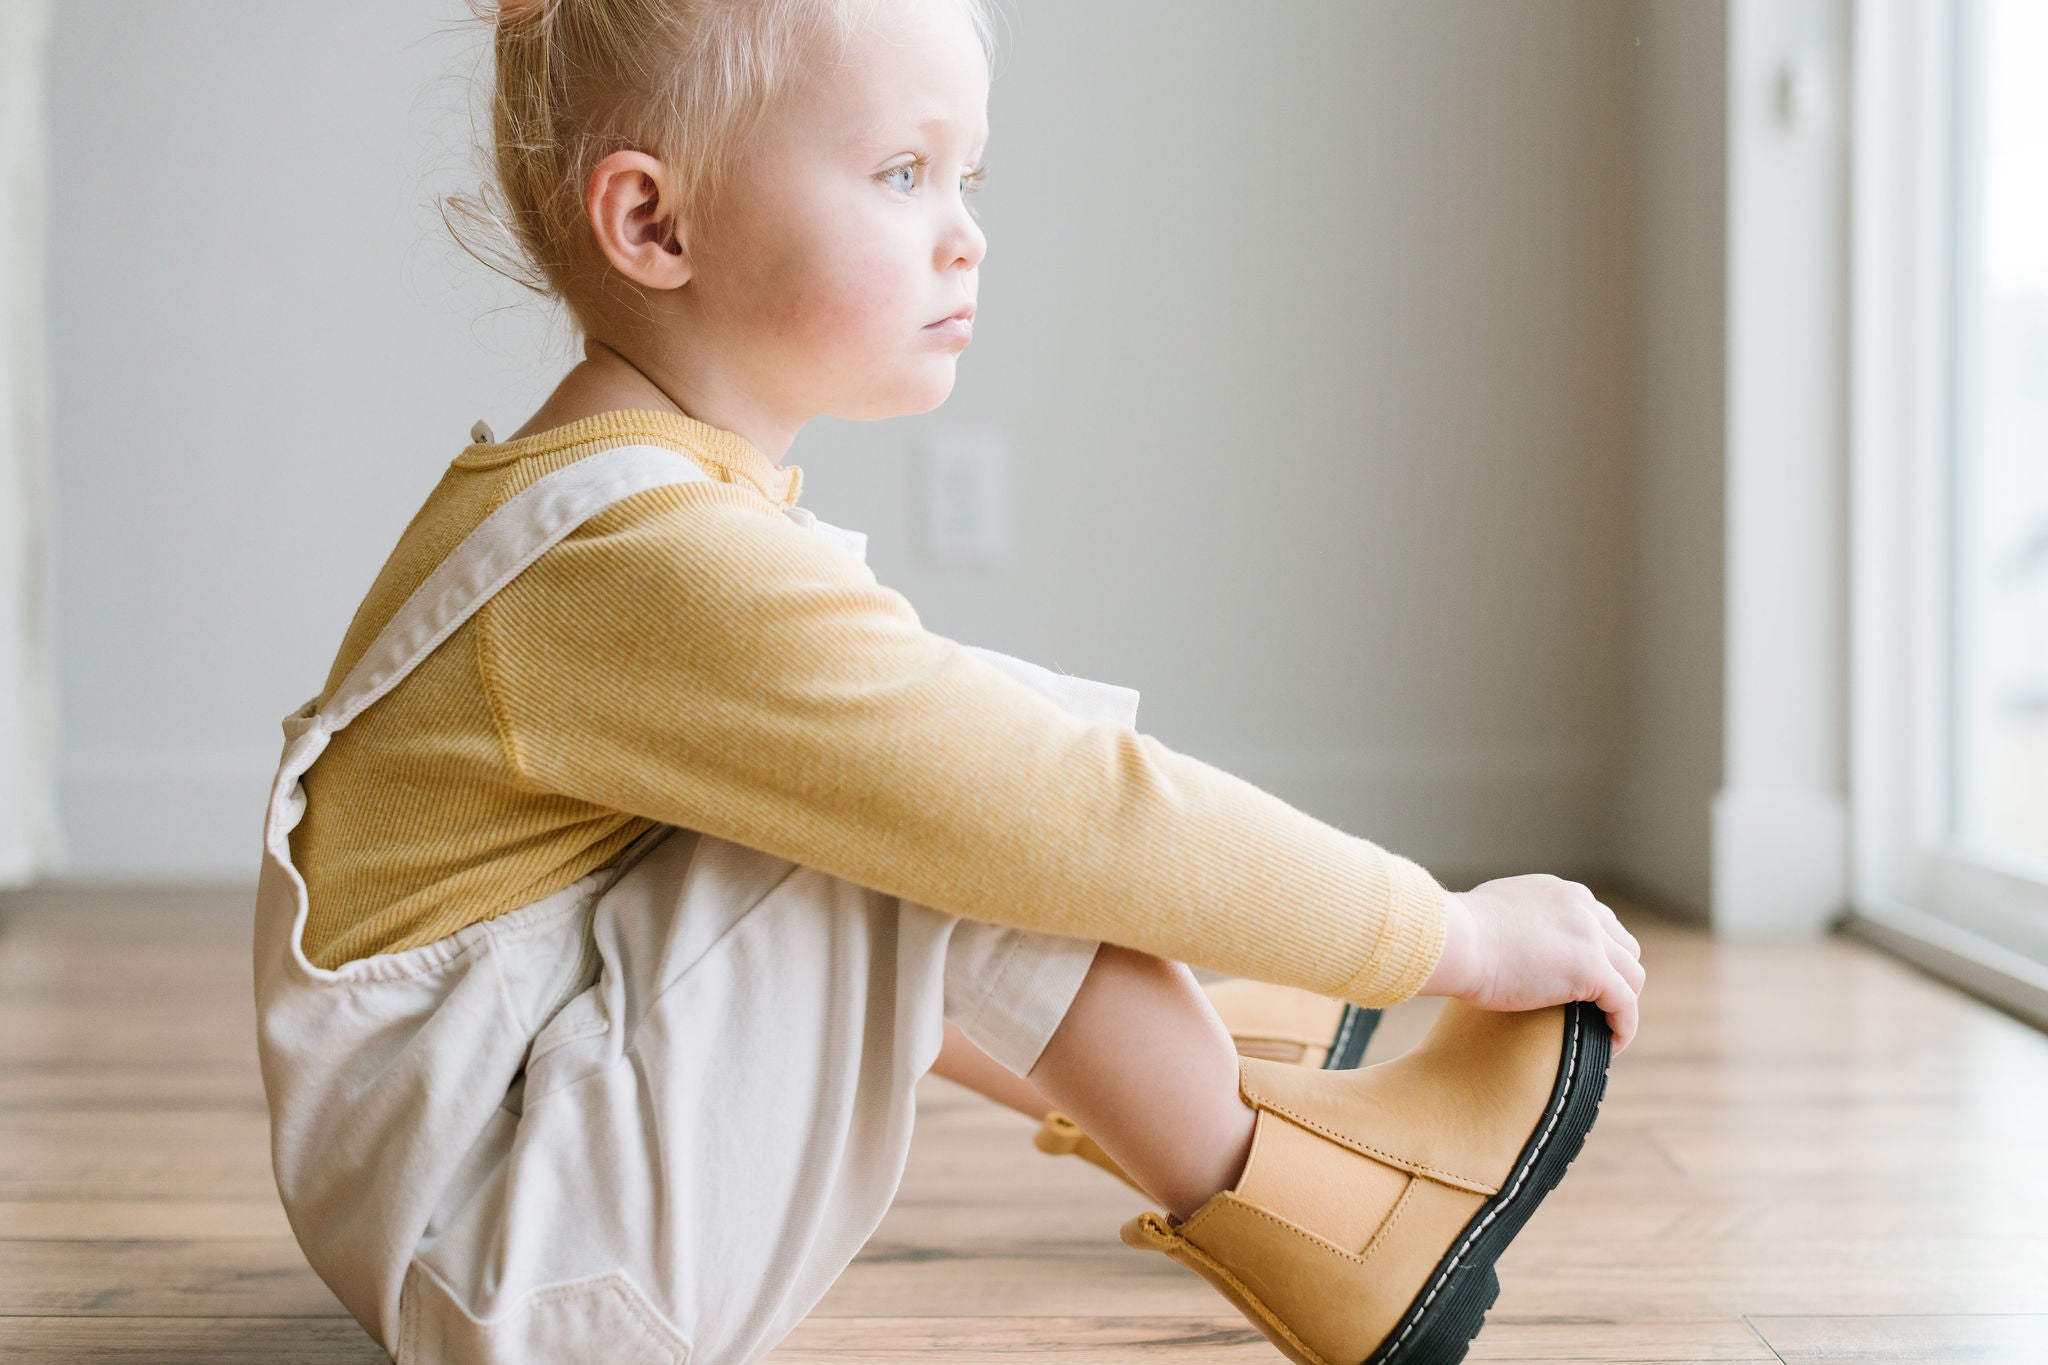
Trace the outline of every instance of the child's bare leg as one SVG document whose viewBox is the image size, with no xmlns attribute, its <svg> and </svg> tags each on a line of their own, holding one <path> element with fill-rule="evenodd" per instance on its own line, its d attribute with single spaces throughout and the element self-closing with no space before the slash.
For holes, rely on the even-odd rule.
<svg viewBox="0 0 2048 1365">
<path fill-rule="evenodd" d="M 1044 1099 L 1076 1121 L 1128 1174 L 1183 1220 L 1215 1193 L 1235 1185 L 1248 1157 L 1255 1114 L 1238 1093 L 1239 1057 L 1233 1039 L 1188 966 L 1104 942 L 1066 1014 L 1026 1079 Z"/>
<path fill-rule="evenodd" d="M 1029 1080 L 1019 1076 L 986 1054 L 966 1036 L 956 1023 L 947 1019 L 942 1047 L 932 1071 L 1036 1120 L 1056 1108 Z"/>
</svg>

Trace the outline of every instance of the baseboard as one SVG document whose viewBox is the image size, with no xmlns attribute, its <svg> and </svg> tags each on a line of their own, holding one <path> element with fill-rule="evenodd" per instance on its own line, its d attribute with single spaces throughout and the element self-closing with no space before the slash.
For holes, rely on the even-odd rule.
<svg viewBox="0 0 2048 1365">
<path fill-rule="evenodd" d="M 1741 939 L 1800 938 L 1821 935 L 1839 920 L 1848 899 L 1847 805 L 1841 794 L 1788 787 L 1725 787 L 1714 800 L 1711 925 L 1717 935 Z"/>
</svg>

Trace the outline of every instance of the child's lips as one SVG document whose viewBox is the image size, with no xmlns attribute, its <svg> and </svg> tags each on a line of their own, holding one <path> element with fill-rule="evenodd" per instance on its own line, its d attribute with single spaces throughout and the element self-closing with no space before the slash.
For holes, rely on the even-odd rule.
<svg viewBox="0 0 2048 1365">
<path fill-rule="evenodd" d="M 974 307 L 970 305 L 953 315 L 925 326 L 922 330 L 942 337 L 967 341 L 972 340 Z"/>
</svg>

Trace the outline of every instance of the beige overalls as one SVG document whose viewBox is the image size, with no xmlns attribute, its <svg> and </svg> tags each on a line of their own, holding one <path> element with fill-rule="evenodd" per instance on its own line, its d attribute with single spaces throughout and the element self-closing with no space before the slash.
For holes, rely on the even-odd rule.
<svg viewBox="0 0 2048 1365">
<path fill-rule="evenodd" d="M 334 733 L 386 693 L 497 590 L 588 517 L 637 491 L 710 477 L 689 457 L 657 446 L 622 446 L 591 455 L 530 485 L 480 524 L 408 600 L 322 709 L 308 703 L 283 721 L 286 743 L 267 807 L 254 939 L 258 1035 L 278 1192 L 309 1263 L 371 1335 L 401 1362 L 725 1365 L 759 1359 L 809 1312 L 876 1228 L 898 1188 L 913 1127 L 915 1084 L 936 1058 L 947 1017 L 1013 1072 L 1030 1070 L 1093 960 L 1095 941 L 1000 927 L 914 904 L 774 856 L 687 829 L 657 825 L 607 866 L 539 901 L 424 945 L 321 970 L 301 950 L 309 902 L 286 838 L 307 807 L 301 781 Z M 1086 720 L 1134 724 L 1138 693 L 967 646 Z M 791 507 L 791 518 L 863 559 L 866 539 Z"/>
</svg>

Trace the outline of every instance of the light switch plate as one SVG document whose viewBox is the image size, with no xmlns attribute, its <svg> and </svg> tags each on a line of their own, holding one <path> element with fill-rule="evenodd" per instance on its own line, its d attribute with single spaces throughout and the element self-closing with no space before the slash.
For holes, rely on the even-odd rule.
<svg viewBox="0 0 2048 1365">
<path fill-rule="evenodd" d="M 1007 560 L 1011 551 L 1010 444 L 999 427 L 950 425 L 931 429 L 919 439 L 913 466 L 916 472 L 918 545 L 928 562 L 946 567 L 992 567 Z"/>
</svg>

